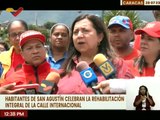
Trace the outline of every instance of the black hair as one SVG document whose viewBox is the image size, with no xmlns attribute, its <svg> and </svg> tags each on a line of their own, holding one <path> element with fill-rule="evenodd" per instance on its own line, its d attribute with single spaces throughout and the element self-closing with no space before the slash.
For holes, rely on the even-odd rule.
<svg viewBox="0 0 160 120">
<path fill-rule="evenodd" d="M 51 38 L 52 34 L 55 30 L 57 26 L 64 26 L 67 31 L 68 36 L 69 38 L 67 39 L 71 40 L 70 39 L 71 30 L 70 29 L 66 24 L 62 23 L 57 23 L 53 25 L 50 30 L 50 36 Z M 52 44 L 53 43 L 49 44 L 49 47 L 52 53 Z"/>
<path fill-rule="evenodd" d="M 14 21 L 18 21 L 24 26 L 25 30 L 28 30 L 28 26 L 26 22 L 24 20 L 18 19 L 16 20 L 14 20 L 9 23 L 7 27 L 7 29 L 8 33 L 11 26 Z"/>
<path fill-rule="evenodd" d="M 70 36 L 70 29 L 66 24 L 62 23 L 57 23 L 53 25 L 50 30 L 50 35 L 51 35 L 57 26 L 64 26 L 67 30 L 67 32 Z"/>
<path fill-rule="evenodd" d="M 141 85 L 139 88 L 139 95 L 141 95 L 141 92 L 140 91 L 142 87 L 144 87 L 146 92 L 145 91 L 145 95 L 147 95 L 148 89 L 145 85 Z"/>
<path fill-rule="evenodd" d="M 9 50 L 9 46 L 6 42 L 2 41 L 0 41 L 0 44 L 3 45 L 6 51 Z"/>
</svg>

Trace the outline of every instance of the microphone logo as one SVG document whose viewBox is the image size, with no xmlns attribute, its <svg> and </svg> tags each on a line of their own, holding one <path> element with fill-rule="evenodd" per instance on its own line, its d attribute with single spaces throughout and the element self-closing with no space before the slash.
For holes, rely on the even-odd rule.
<svg viewBox="0 0 160 120">
<path fill-rule="evenodd" d="M 104 64 L 103 64 L 100 66 L 99 67 L 104 75 L 107 76 L 113 72 L 114 72 L 114 70 L 111 65 L 109 61 L 107 62 Z"/>
<path fill-rule="evenodd" d="M 52 88 L 52 86 L 47 86 L 47 83 L 43 84 L 45 83 L 41 83 L 41 88 L 42 86 L 43 91 L 46 91 L 44 92 L 51 90 Z"/>
<path fill-rule="evenodd" d="M 87 70 L 83 73 L 83 74 L 85 78 L 91 78 L 92 76 L 92 75 L 91 71 Z"/>
<path fill-rule="evenodd" d="M 51 93 L 53 89 L 52 89 L 54 85 L 55 84 L 46 80 L 43 80 L 39 87 L 39 91 L 40 93 L 49 94 Z"/>
<path fill-rule="evenodd" d="M 87 86 L 90 86 L 92 82 L 96 82 L 95 83 L 97 82 L 97 77 L 93 70 L 91 69 L 93 68 L 88 67 L 90 68 L 85 69 L 80 72 L 80 74 L 82 78 L 82 79 Z"/>
<path fill-rule="evenodd" d="M 99 70 L 103 75 L 106 79 L 115 77 L 116 71 L 115 67 L 114 66 L 110 60 L 106 58 L 106 56 L 101 53 L 100 53 L 96 55 L 93 60 L 96 65 L 97 66 Z"/>
<path fill-rule="evenodd" d="M 45 80 L 42 80 L 42 81 L 39 87 L 38 92 L 41 94 L 52 94 L 53 93 L 54 94 L 57 90 L 58 89 L 57 84 L 60 79 L 60 75 L 58 73 L 54 72 L 50 72 L 47 76 Z"/>
<path fill-rule="evenodd" d="M 95 84 L 98 82 L 97 77 L 92 68 L 90 67 L 89 66 L 87 63 L 88 62 L 82 61 L 78 63 L 76 67 L 77 68 L 77 72 L 78 70 L 83 81 L 87 87 L 91 87 L 94 93 L 97 94 L 102 94 L 100 90 L 99 89 L 97 90 L 92 87 L 97 85 Z"/>
</svg>

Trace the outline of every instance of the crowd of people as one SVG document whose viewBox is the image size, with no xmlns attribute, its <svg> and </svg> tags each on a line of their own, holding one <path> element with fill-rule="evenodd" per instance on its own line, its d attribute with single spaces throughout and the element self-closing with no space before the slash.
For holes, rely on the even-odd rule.
<svg viewBox="0 0 160 120">
<path fill-rule="evenodd" d="M 61 77 L 57 85 L 58 87 L 56 94 L 94 94 L 93 89 L 101 89 L 103 94 L 110 93 L 114 93 L 114 90 L 111 89 L 113 83 L 116 84 L 116 82 L 109 79 L 115 79 L 120 82 L 123 81 L 133 80 L 134 77 L 151 76 L 160 76 L 159 70 L 160 52 L 160 23 L 158 18 L 154 21 L 148 23 L 142 28 L 135 30 L 133 28 L 132 22 L 129 17 L 117 15 L 110 19 L 108 26 L 98 16 L 90 14 L 83 14 L 74 19 L 71 28 L 63 23 L 59 23 L 55 24 L 50 28 L 49 45 L 48 49 L 45 48 L 46 41 L 46 37 L 41 32 L 33 30 L 29 30 L 26 22 L 22 20 L 15 20 L 10 23 L 7 28 L 8 36 L 11 46 L 9 49 L 4 45 L 3 50 L 0 54 L 0 94 L 13 94 L 18 93 L 24 90 L 23 88 L 11 90 L 15 85 L 32 84 L 36 83 L 40 84 L 47 76 L 51 71 L 59 73 Z M 100 71 L 93 61 L 94 56 L 99 53 L 102 53 L 111 63 L 114 67 L 116 71 L 114 78 L 106 79 Z M 97 86 L 93 86 L 93 88 L 88 87 L 83 81 L 79 73 L 76 68 L 77 64 L 84 60 L 95 73 L 97 77 Z M 135 47 L 130 45 L 131 40 L 135 40 L 134 39 L 136 35 L 140 36 L 138 49 Z M 117 92 L 118 93 L 125 93 L 125 89 Z M 139 104 L 136 101 L 135 106 Z M 0 48 L 1 46 L 4 44 L 0 44 Z"/>
</svg>

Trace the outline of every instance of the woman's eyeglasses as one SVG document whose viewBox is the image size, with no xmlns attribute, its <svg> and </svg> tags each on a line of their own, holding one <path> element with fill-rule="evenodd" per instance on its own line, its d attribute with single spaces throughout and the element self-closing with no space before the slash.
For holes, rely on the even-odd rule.
<svg viewBox="0 0 160 120">
<path fill-rule="evenodd" d="M 19 36 L 25 31 L 21 31 L 17 33 L 15 32 L 9 33 L 9 36 L 13 38 L 17 37 L 17 36 L 21 37 Z"/>
</svg>

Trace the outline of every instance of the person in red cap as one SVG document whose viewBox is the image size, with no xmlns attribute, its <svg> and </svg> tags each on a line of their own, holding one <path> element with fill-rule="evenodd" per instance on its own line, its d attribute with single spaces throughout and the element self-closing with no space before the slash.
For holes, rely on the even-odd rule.
<svg viewBox="0 0 160 120">
<path fill-rule="evenodd" d="M 135 61 L 133 63 L 131 62 L 129 66 L 130 66 L 131 69 L 133 74 L 136 76 L 154 76 L 155 72 L 155 70 L 154 70 L 156 62 L 160 59 L 160 23 L 159 21 L 156 21 L 148 23 L 145 27 L 141 29 L 137 29 L 134 34 L 141 35 L 141 40 L 140 44 L 141 56 Z"/>
<path fill-rule="evenodd" d="M 135 37 L 134 46 L 133 47 L 139 50 L 140 50 L 140 44 L 141 38 L 141 34 L 136 34 Z M 155 21 L 160 21 L 160 10 L 153 10 L 152 12 L 155 19 Z M 156 77 L 157 75 L 157 74 L 160 72 L 155 70 Z M 156 67 L 155 66 L 155 68 L 156 68 Z"/>
<path fill-rule="evenodd" d="M 17 86 L 18 85 L 27 84 L 32 84 L 36 83 L 40 84 L 47 76 L 51 71 L 56 72 L 57 72 L 56 70 L 52 69 L 51 69 L 50 65 L 46 60 L 46 50 L 44 46 L 46 40 L 45 36 L 41 33 L 37 31 L 31 30 L 29 30 L 21 34 L 20 39 L 20 40 L 19 44 L 21 49 L 21 54 L 25 61 L 22 65 L 22 69 L 19 70 L 14 73 L 9 77 L 7 78 L 3 84 L 1 84 L 2 86 L 8 84 L 15 82 Z"/>
</svg>

